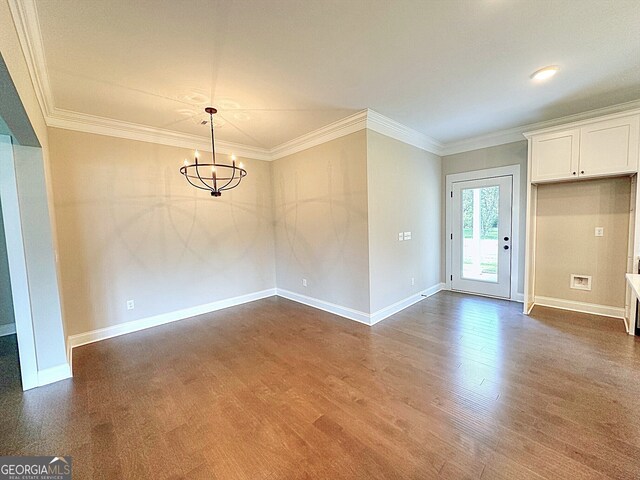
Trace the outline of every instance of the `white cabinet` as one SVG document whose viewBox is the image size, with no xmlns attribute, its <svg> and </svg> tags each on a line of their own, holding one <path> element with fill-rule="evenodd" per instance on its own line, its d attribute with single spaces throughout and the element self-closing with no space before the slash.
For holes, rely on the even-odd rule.
<svg viewBox="0 0 640 480">
<path fill-rule="evenodd" d="M 637 115 L 636 117 L 626 117 L 600 122 L 582 127 L 580 131 L 580 148 L 579 175 L 584 177 L 631 173 L 637 172 L 638 163 L 638 152 L 640 120 Z"/>
<path fill-rule="evenodd" d="M 604 119 L 587 121 L 537 132 L 526 134 L 530 142 L 531 182 L 538 183 L 637 173 L 640 141 L 640 113 L 626 116 L 619 115 Z"/>
<path fill-rule="evenodd" d="M 552 182 L 572 182 L 603 177 L 629 175 L 630 179 L 629 233 L 626 251 L 616 246 L 620 261 L 627 260 L 627 273 L 637 273 L 637 260 L 640 256 L 640 176 L 638 171 L 640 152 L 640 108 L 585 120 L 564 124 L 527 133 L 529 169 L 527 199 L 524 292 L 525 313 L 529 313 L 535 304 L 552 305 L 599 314 L 605 311 L 612 315 L 625 317 L 628 333 L 633 335 L 635 331 L 636 301 L 627 288 L 625 309 L 602 305 L 581 295 L 581 300 L 561 298 L 562 292 L 558 291 L 557 298 L 549 298 L 549 290 L 542 288 L 536 277 L 547 268 L 551 268 L 554 276 L 571 275 L 559 273 L 556 265 L 543 265 L 545 259 L 538 241 L 549 237 L 548 223 L 546 237 L 541 219 L 548 220 L 550 211 L 544 208 L 546 195 L 551 191 L 541 184 Z M 589 215 L 572 215 L 571 222 L 577 228 L 576 233 L 591 235 L 605 217 L 594 210 L 592 204 Z M 581 211 L 587 212 L 580 196 L 574 196 L 569 185 L 552 189 L 558 201 L 576 202 Z M 591 258 L 591 248 L 587 239 L 575 243 L 576 255 Z M 595 189 L 588 193 L 599 197 L 591 199 L 595 205 L 608 202 L 611 194 L 607 191 Z M 558 257 L 548 258 L 547 262 L 557 262 Z M 557 195 L 566 190 L 567 195 Z M 579 267 L 575 272 L 582 272 Z"/>
<path fill-rule="evenodd" d="M 531 144 L 532 156 L 532 181 L 536 182 L 553 181 L 577 178 L 578 171 L 579 149 L 579 129 L 574 129 L 560 132 L 555 132 L 538 135 L 532 138 Z"/>
</svg>

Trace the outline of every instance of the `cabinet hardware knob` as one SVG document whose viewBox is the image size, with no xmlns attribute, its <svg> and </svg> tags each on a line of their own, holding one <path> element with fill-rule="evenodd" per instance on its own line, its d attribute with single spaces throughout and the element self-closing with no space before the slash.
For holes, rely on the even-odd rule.
<svg viewBox="0 0 640 480">
<path fill-rule="evenodd" d="M 509 246 L 508 245 L 504 245 L 503 248 L 504 250 L 508 250 L 509 248 Z"/>
<path fill-rule="evenodd" d="M 504 241 L 509 241 L 509 237 L 507 236 L 505 236 L 504 239 Z"/>
<path fill-rule="evenodd" d="M 583 174 L 586 172 L 583 170 L 579 173 Z"/>
<path fill-rule="evenodd" d="M 573 171 L 575 172 L 572 172 L 573 175 L 576 175 L 577 172 Z"/>
</svg>

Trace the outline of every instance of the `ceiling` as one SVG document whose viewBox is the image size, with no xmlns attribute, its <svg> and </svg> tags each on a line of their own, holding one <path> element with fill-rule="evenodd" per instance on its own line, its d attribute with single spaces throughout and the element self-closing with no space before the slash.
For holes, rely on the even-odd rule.
<svg viewBox="0 0 640 480">
<path fill-rule="evenodd" d="M 191 0 L 35 0 L 53 104 L 57 108 L 191 134 L 206 135 L 209 127 L 200 125 L 204 105 L 211 103 L 220 109 L 218 139 L 268 149 L 368 107 L 445 144 L 501 130 L 640 99 L 640 16 L 638 0 L 526 0 Z M 541 84 L 530 80 L 530 73 L 552 63 L 561 66 L 557 76 Z"/>
</svg>

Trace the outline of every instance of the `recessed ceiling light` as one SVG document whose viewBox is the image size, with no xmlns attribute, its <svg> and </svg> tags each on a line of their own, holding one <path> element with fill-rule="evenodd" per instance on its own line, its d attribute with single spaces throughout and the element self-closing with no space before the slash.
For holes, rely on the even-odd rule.
<svg viewBox="0 0 640 480">
<path fill-rule="evenodd" d="M 552 65 L 543 68 L 536 71 L 531 75 L 531 79 L 538 81 L 540 81 L 548 79 L 555 75 L 558 72 L 559 68 L 557 65 Z"/>
</svg>

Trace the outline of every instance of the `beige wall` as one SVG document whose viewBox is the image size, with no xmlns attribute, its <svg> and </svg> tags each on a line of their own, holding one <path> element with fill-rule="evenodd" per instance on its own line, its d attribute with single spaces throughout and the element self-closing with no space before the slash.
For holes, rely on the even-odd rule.
<svg viewBox="0 0 640 480">
<path fill-rule="evenodd" d="M 0 204 L 0 325 L 14 324 L 15 320 L 14 317 L 12 293 L 11 288 L 6 244 L 4 226 L 2 214 L 2 209 Z"/>
<path fill-rule="evenodd" d="M 184 149 L 50 128 L 49 132 L 58 234 L 67 331 L 71 335 L 275 287 L 363 312 L 371 313 L 440 283 L 440 158 L 366 129 L 269 163 L 244 159 L 250 172 L 242 188 L 226 193 L 216 201 L 187 185 L 176 172 L 182 160 L 193 153 Z M 411 230 L 414 238 L 409 242 L 398 243 L 397 232 Z M 137 308 L 127 312 L 126 300 L 133 299 Z"/>
<path fill-rule="evenodd" d="M 536 296 L 541 296 L 624 308 L 630 196 L 630 178 L 609 179 L 542 185 L 538 185 L 537 202 L 536 284 L 535 288 Z M 577 274 L 592 275 L 592 291 L 583 291 L 569 288 L 571 273 Z M 594 237 L 594 227 L 604 227 L 604 237 Z"/>
<path fill-rule="evenodd" d="M 362 130 L 277 160 L 273 164 L 277 284 L 279 288 L 363 312 L 369 312 L 369 282 L 367 212 L 367 152 L 366 131 Z M 307 278 L 307 287 L 302 286 L 302 278 Z"/>
<path fill-rule="evenodd" d="M 369 211 L 369 249 L 371 312 L 377 311 L 440 283 L 441 229 L 441 161 L 440 157 L 373 131 L 367 130 L 368 207 Z M 413 238 L 409 241 L 398 242 L 398 232 L 410 231 Z M 415 278 L 415 284 L 411 285 L 411 278 Z"/>
<path fill-rule="evenodd" d="M 518 292 L 524 293 L 524 285 L 525 244 L 526 236 L 526 204 L 527 182 L 527 141 L 522 141 L 460 153 L 442 157 L 442 192 L 446 187 L 446 175 L 511 165 L 520 165 L 520 213 L 518 269 L 519 273 L 518 286 Z M 445 270 L 445 256 L 443 252 L 441 260 L 442 281 L 444 281 Z M 445 202 L 442 202 L 442 230 L 444 233 L 445 207 Z M 442 244 L 442 252 L 445 251 L 446 236 L 441 234 Z"/>
<path fill-rule="evenodd" d="M 178 171 L 183 159 L 193 156 L 193 150 L 58 129 L 49 129 L 52 166 L 52 176 L 60 250 L 59 257 L 65 306 L 67 333 L 71 335 L 276 287 L 275 281 L 270 163 L 243 158 L 249 172 L 241 188 L 223 193 L 221 198 L 214 200 L 206 193 L 188 185 Z M 126 301 L 135 300 L 135 310 L 126 310 Z"/>
</svg>

